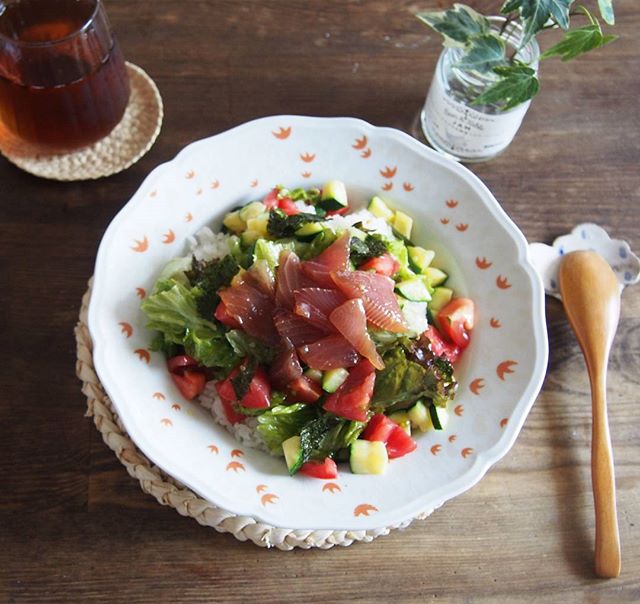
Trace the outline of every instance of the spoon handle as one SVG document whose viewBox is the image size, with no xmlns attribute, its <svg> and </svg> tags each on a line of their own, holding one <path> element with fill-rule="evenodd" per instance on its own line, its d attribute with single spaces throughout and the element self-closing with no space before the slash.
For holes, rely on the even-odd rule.
<svg viewBox="0 0 640 604">
<path fill-rule="evenodd" d="M 614 578 L 619 576 L 621 568 L 621 559 L 618 524 L 616 510 L 616 497 L 613 458 L 608 423 L 606 401 L 606 362 L 604 368 L 591 371 L 592 409 L 592 440 L 591 461 L 595 514 L 595 571 L 598 576 L 606 578 Z"/>
</svg>

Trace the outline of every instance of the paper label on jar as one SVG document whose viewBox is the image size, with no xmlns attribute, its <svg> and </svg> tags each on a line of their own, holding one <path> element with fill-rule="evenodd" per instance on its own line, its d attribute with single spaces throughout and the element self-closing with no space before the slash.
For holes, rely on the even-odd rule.
<svg viewBox="0 0 640 604">
<path fill-rule="evenodd" d="M 446 94 L 440 79 L 436 75 L 432 82 L 425 106 L 428 135 L 435 145 L 461 159 L 478 159 L 487 158 L 499 153 L 507 147 L 516 134 L 527 111 L 530 101 L 522 104 L 507 113 L 486 114 L 455 100 Z"/>
</svg>

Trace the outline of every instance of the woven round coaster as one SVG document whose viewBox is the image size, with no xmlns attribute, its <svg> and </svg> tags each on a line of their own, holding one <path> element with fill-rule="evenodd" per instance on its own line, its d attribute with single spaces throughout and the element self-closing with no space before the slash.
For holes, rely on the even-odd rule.
<svg viewBox="0 0 640 604">
<path fill-rule="evenodd" d="M 0 148 L 0 152 L 11 162 L 20 168 L 34 175 L 52 180 L 67 181 L 91 180 L 112 175 L 124 170 L 139 160 L 151 147 L 159 134 L 163 119 L 163 103 L 156 85 L 143 69 L 130 63 L 126 63 L 131 89 L 129 102 L 121 121 L 108 136 L 92 145 L 70 153 L 50 156 L 25 156 L 10 145 Z"/>
<path fill-rule="evenodd" d="M 175 508 L 181 515 L 192 517 L 201 524 L 215 528 L 218 532 L 231 533 L 241 541 L 251 541 L 260 547 L 275 547 L 282 550 L 291 550 L 297 547 L 308 549 L 314 547 L 328 549 L 336 545 L 347 546 L 356 541 L 372 542 L 376 537 L 388 534 L 391 529 L 407 527 L 411 520 L 396 526 L 363 531 L 297 530 L 272 526 L 258 521 L 251 517 L 233 514 L 203 499 L 162 471 L 144 456 L 129 437 L 101 384 L 93 366 L 92 343 L 87 324 L 87 316 L 91 290 L 91 280 L 88 289 L 83 297 L 78 323 L 75 329 L 77 348 L 76 374 L 82 382 L 82 391 L 87 398 L 87 416 L 92 416 L 97 429 L 101 432 L 104 441 L 115 453 L 130 475 L 138 480 L 143 491 L 154 496 L 159 503 Z M 417 519 L 426 518 L 433 510 L 418 515 Z"/>
</svg>

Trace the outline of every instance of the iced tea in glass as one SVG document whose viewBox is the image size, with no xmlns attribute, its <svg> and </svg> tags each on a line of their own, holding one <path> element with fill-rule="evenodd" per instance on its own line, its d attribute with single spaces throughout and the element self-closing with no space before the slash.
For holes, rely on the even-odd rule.
<svg viewBox="0 0 640 604">
<path fill-rule="evenodd" d="M 0 0 L 0 147 L 28 154 L 54 154 L 67 152 L 92 144 L 109 134 L 122 118 L 128 102 L 130 90 L 128 77 L 123 57 L 112 33 L 101 0 Z"/>
</svg>

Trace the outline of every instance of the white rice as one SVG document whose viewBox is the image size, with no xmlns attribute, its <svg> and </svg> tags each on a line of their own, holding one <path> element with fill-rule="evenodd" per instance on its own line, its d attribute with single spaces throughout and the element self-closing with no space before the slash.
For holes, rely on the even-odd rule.
<svg viewBox="0 0 640 604">
<path fill-rule="evenodd" d="M 187 238 L 188 243 L 192 254 L 198 261 L 208 261 L 221 258 L 228 254 L 229 250 L 229 235 L 222 233 L 213 233 L 211 229 L 205 226 L 200 229 L 195 235 Z"/>
<path fill-rule="evenodd" d="M 265 444 L 257 430 L 258 422 L 255 417 L 247 417 L 242 423 L 231 424 L 227 419 L 225 415 L 222 403 L 216 391 L 214 382 L 211 381 L 206 384 L 205 388 L 198 398 L 198 402 L 204 407 L 210 410 L 215 421 L 222 426 L 229 432 L 242 444 L 274 455 Z"/>
<path fill-rule="evenodd" d="M 299 200 L 299 201 L 294 202 L 294 204 L 301 212 L 309 214 L 316 214 L 316 207 L 308 204 L 303 200 Z"/>
<path fill-rule="evenodd" d="M 374 231 L 382 235 L 389 237 L 393 236 L 392 230 L 386 219 L 375 217 L 368 209 L 362 209 L 358 211 L 344 216 L 336 215 L 329 218 L 326 222 L 331 229 L 338 230 L 344 230 L 361 221 L 363 225 L 367 230 Z"/>
</svg>

